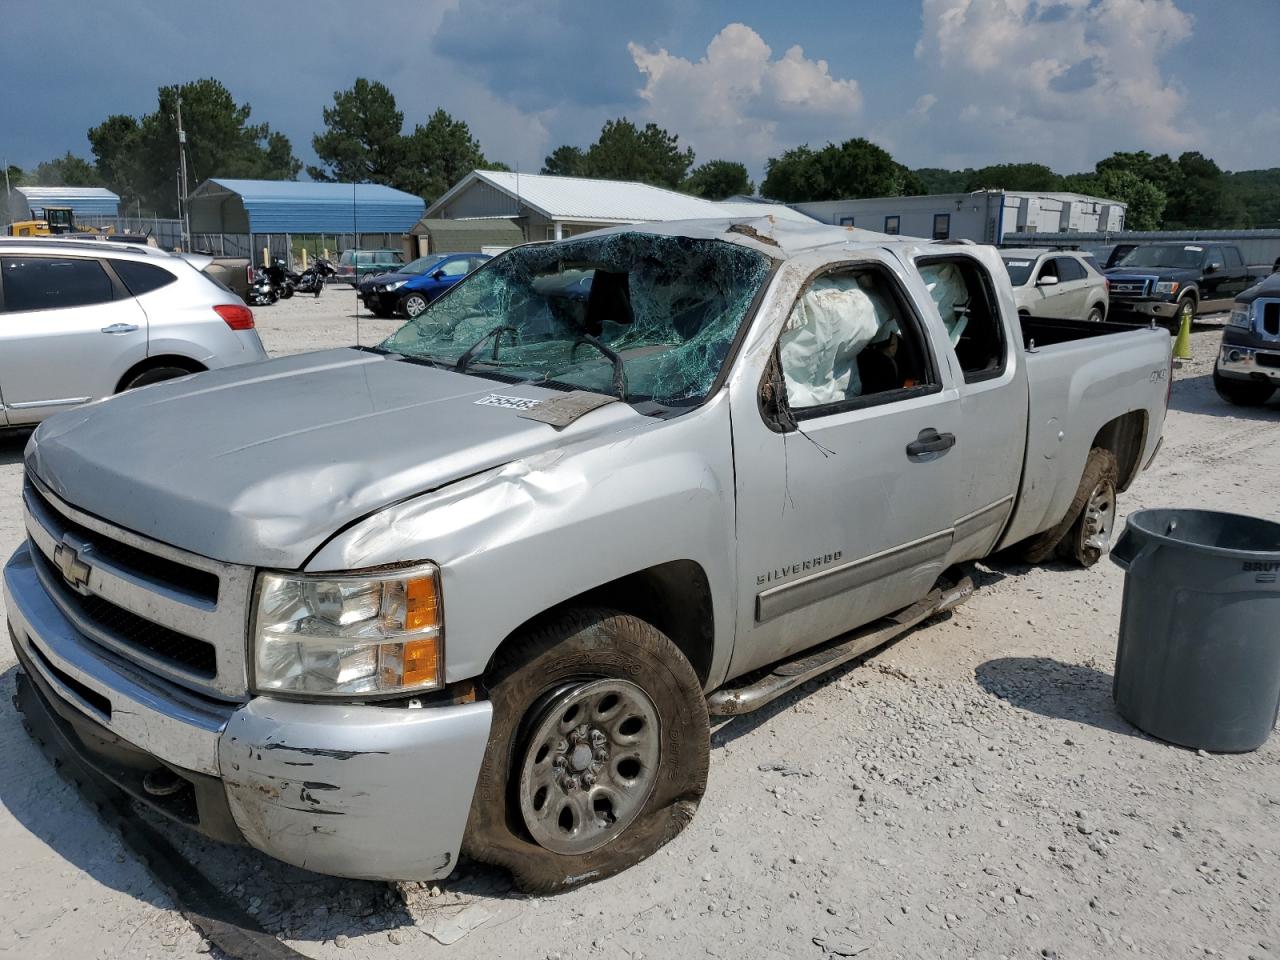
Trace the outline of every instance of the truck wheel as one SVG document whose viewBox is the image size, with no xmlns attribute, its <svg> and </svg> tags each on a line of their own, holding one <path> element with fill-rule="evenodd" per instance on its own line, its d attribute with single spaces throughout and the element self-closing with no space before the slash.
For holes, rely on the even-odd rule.
<svg viewBox="0 0 1280 960">
<path fill-rule="evenodd" d="M 1213 383 L 1216 391 L 1221 398 L 1234 405 L 1247 407 L 1260 406 L 1266 403 L 1274 393 L 1275 387 L 1268 382 L 1225 378 L 1215 369 L 1213 376 Z"/>
<path fill-rule="evenodd" d="M 691 665 L 669 638 L 638 618 L 609 609 L 585 609 L 566 612 L 529 631 L 502 654 L 485 679 L 493 705 L 493 721 L 463 844 L 463 852 L 472 858 L 507 868 L 522 891 L 549 894 L 608 877 L 648 857 L 680 832 L 691 819 L 705 790 L 709 760 L 709 722 L 703 689 Z"/>
<path fill-rule="evenodd" d="M 1170 333 L 1176 336 L 1181 327 L 1184 317 L 1190 321 L 1194 321 L 1197 303 L 1193 295 L 1185 295 L 1178 302 L 1175 312 L 1168 322 Z"/>
<path fill-rule="evenodd" d="M 1115 492 L 1119 469 L 1113 453 L 1099 448 L 1093 448 L 1090 453 L 1073 501 L 1058 524 L 1046 531 L 1025 541 L 1021 548 L 1022 559 L 1029 563 L 1041 563 L 1057 553 L 1062 559 L 1073 560 L 1087 567 L 1094 563 L 1106 552 L 1111 530 L 1114 526 Z M 1079 526 L 1087 505 L 1097 493 L 1101 495 L 1100 506 L 1105 500 L 1106 484 L 1100 492 L 1098 485 L 1109 477 L 1111 523 L 1106 532 L 1107 540 L 1092 560 L 1088 559 L 1091 554 L 1083 549 Z M 1083 536 L 1086 541 L 1096 533 Z"/>
<path fill-rule="evenodd" d="M 1063 559 L 1087 568 L 1098 562 L 1109 550 L 1115 527 L 1118 477 L 1118 464 L 1113 452 L 1094 447 L 1090 453 L 1082 479 L 1068 515 L 1076 517 L 1057 547 L 1057 553 Z"/>
</svg>

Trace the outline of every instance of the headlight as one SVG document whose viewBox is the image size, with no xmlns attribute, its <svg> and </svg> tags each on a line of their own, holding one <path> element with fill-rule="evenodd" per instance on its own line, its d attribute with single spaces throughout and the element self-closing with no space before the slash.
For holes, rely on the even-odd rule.
<svg viewBox="0 0 1280 960">
<path fill-rule="evenodd" d="M 1176 294 L 1180 287 L 1180 282 L 1157 282 L 1154 286 L 1154 292 L 1158 294 L 1171 295 Z"/>
<path fill-rule="evenodd" d="M 1228 319 L 1229 325 L 1247 328 L 1251 327 L 1251 304 L 1241 304 L 1234 304 Z"/>
<path fill-rule="evenodd" d="M 408 568 L 346 575 L 301 575 L 263 572 L 258 578 L 253 640 L 254 692 L 324 697 L 366 697 L 432 689 L 443 685 L 442 611 L 439 570 L 433 563 Z"/>
<path fill-rule="evenodd" d="M 384 288 L 388 293 L 396 290 L 403 286 L 408 281 L 400 280 L 386 284 Z"/>
</svg>

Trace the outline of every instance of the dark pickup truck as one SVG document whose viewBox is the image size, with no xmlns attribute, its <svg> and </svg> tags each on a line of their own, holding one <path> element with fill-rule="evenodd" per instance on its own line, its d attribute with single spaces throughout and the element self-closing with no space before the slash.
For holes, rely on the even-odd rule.
<svg viewBox="0 0 1280 960">
<path fill-rule="evenodd" d="M 1118 266 L 1104 271 L 1109 283 L 1111 319 L 1122 320 L 1126 314 L 1158 318 L 1175 334 L 1183 319 L 1228 309 L 1235 298 L 1260 278 L 1251 274 L 1237 245 L 1208 242 L 1167 242 L 1140 246 L 1131 251 Z"/>
<path fill-rule="evenodd" d="M 1214 370 L 1214 386 L 1222 398 L 1235 405 L 1256 406 L 1266 403 L 1280 385 L 1280 271 L 1238 295 L 1233 305 Z"/>
</svg>

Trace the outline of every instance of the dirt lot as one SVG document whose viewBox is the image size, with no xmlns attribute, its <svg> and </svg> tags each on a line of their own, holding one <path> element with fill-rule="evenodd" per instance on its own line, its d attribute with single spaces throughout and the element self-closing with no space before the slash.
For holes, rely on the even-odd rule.
<svg viewBox="0 0 1280 960">
<path fill-rule="evenodd" d="M 1110 684 L 1122 575 L 1105 561 L 1090 570 L 986 566 L 979 594 L 950 617 L 764 711 L 715 728 L 709 790 L 694 824 L 658 855 L 617 878 L 559 897 L 533 900 L 513 894 L 502 874 L 469 867 L 438 887 L 333 881 L 171 831 L 193 865 L 296 949 L 311 957 L 770 957 L 1118 957 L 1280 957 L 1280 738 L 1251 755 L 1208 756 L 1154 742 L 1120 721 L 1111 704 Z M 7 643 L 0 646 L 0 955 L 25 958 L 195 956 L 209 949 L 134 858 L 41 757 L 8 705 L 15 670 Z M 1219 332 L 1210 326 L 1194 334 L 1195 359 L 1178 371 L 1163 453 L 1121 502 L 1124 511 L 1155 505 L 1196 505 L 1280 516 L 1280 405 L 1244 412 L 1219 402 L 1209 380 Z M 264 342 L 277 354 L 353 341 L 350 298 L 329 293 L 257 310 Z M 7 556 L 22 538 L 19 505 L 21 440 L 0 441 L 0 552 Z M 363 342 L 378 340 L 374 324 L 361 322 Z"/>
</svg>

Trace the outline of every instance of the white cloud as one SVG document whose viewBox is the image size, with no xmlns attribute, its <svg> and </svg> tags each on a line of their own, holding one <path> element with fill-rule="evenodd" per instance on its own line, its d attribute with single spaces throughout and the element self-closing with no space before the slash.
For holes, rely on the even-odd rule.
<svg viewBox="0 0 1280 960">
<path fill-rule="evenodd" d="M 903 159 L 961 164 L 990 162 L 992 157 L 1046 162 L 1060 170 L 1084 169 L 1113 150 L 1141 148 L 1176 152 L 1192 148 L 1204 138 L 1186 106 L 1184 91 L 1163 70 L 1162 59 L 1191 36 L 1193 19 L 1170 0 L 923 0 L 923 28 L 915 56 L 930 87 L 942 93 L 925 108 L 920 100 L 899 133 L 920 156 Z M 930 124 L 918 121 L 927 112 Z"/>
<path fill-rule="evenodd" d="M 862 109 L 862 95 L 856 80 L 832 77 L 826 60 L 807 58 L 801 46 L 792 46 L 778 59 L 757 32 L 740 23 L 731 23 L 711 40 L 703 57 L 694 61 L 632 42 L 627 47 L 645 82 L 640 94 L 646 105 L 642 119 L 653 121 L 680 135 L 682 143 L 692 144 L 700 162 L 719 157 L 741 160 L 758 172 L 765 159 L 808 139 L 819 143 L 853 136 L 853 121 Z"/>
</svg>

